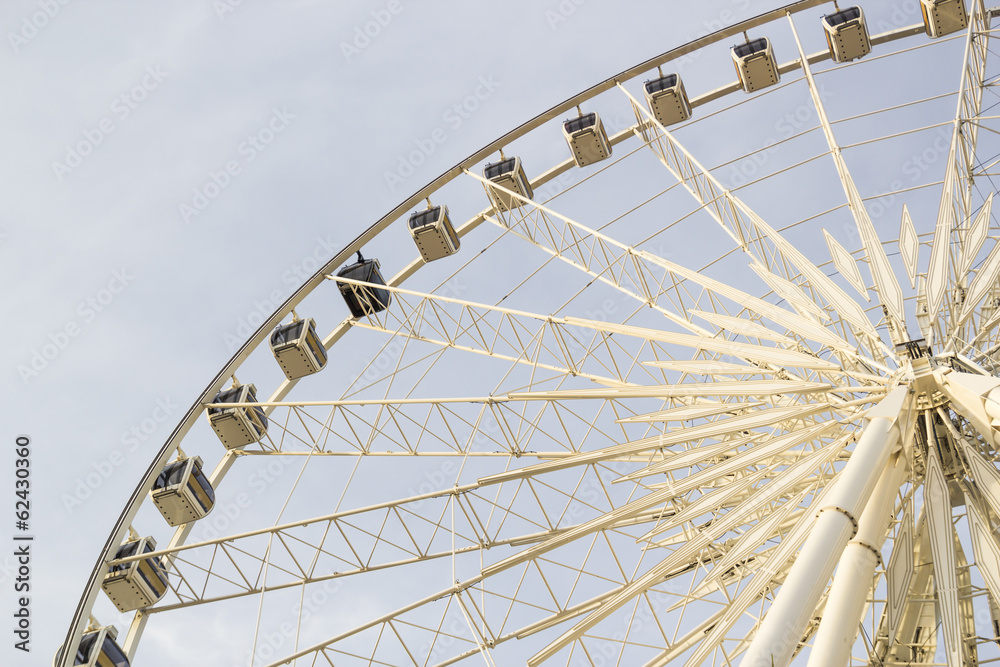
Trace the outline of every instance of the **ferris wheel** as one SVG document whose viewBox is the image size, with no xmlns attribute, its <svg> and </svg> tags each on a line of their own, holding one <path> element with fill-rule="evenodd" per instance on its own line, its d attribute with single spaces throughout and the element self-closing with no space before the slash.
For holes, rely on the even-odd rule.
<svg viewBox="0 0 1000 667">
<path fill-rule="evenodd" d="M 915 24 L 879 25 L 857 7 L 803 0 L 692 41 L 594 86 L 494 141 L 405 200 L 336 255 L 270 316 L 212 381 L 150 463 L 98 559 L 54 665 L 473 665 L 975 665 L 1000 661 L 1000 376 L 1000 246 L 991 209 L 995 166 L 1000 159 L 991 24 L 1000 13 L 978 0 L 921 0 Z M 674 64 L 698 60 L 682 77 Z M 718 86 L 703 72 L 726 73 Z"/>
</svg>

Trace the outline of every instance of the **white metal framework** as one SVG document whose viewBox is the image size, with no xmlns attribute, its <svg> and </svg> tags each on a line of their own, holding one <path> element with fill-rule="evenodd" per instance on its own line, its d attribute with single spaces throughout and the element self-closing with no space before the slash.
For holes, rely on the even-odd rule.
<svg viewBox="0 0 1000 667">
<path fill-rule="evenodd" d="M 693 41 L 593 87 L 492 143 L 407 199 L 328 262 L 264 323 L 191 407 L 134 491 L 88 582 L 56 667 L 73 665 L 84 631 L 106 627 L 114 607 L 99 594 L 104 573 L 156 558 L 169 588 L 160 600 L 120 619 L 121 647 L 133 665 L 178 664 L 179 640 L 197 647 L 227 637 L 212 660 L 255 665 L 907 665 L 1000 665 L 1000 242 L 991 206 L 1000 148 L 992 22 L 999 11 L 972 0 L 965 29 L 940 36 L 920 21 L 878 30 L 878 12 L 866 4 L 868 52 L 834 63 L 820 18 L 835 11 L 834 3 L 805 0 Z M 730 46 L 748 31 L 767 36 L 774 81 L 765 91 L 736 80 L 712 90 L 685 73 L 690 119 L 668 127 L 643 99 L 659 68 L 696 51 L 732 76 Z M 628 119 L 592 160 L 570 154 L 547 170 L 503 180 L 480 175 L 506 151 L 537 165 L 583 106 Z M 211 469 L 209 514 L 170 531 L 148 494 L 166 465 L 196 454 Z M 299 375 L 278 368 L 267 341 L 294 308 L 314 321 L 328 355 Z M 409 215 L 433 196 L 457 238 L 446 251 L 423 256 L 410 240 Z M 337 272 L 361 251 L 382 254 L 374 283 Z M 264 425 L 235 435 L 205 418 L 209 410 Z M 133 527 L 163 547 L 115 558 Z M 213 404 L 222 389 L 242 386 L 235 373 L 261 388 L 256 397 Z M 924 16 L 958 7 L 924 0 Z M 943 62 L 953 62 L 951 78 L 927 76 Z"/>
</svg>

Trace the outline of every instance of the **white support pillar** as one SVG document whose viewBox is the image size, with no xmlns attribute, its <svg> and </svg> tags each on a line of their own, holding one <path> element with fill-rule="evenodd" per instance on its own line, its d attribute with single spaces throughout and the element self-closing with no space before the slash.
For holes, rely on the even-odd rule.
<svg viewBox="0 0 1000 667">
<path fill-rule="evenodd" d="M 863 511 L 905 427 L 897 422 L 910 403 L 907 399 L 908 387 L 902 386 L 896 388 L 869 413 L 869 422 L 849 461 L 838 477 L 819 512 L 814 528 L 794 563 L 774 602 L 769 609 L 741 663 L 741 667 L 782 667 L 788 665 L 847 543 L 857 532 L 857 517 Z"/>
<path fill-rule="evenodd" d="M 880 553 L 887 536 L 895 505 L 895 500 L 908 468 L 907 457 L 900 451 L 895 454 L 882 474 L 860 521 L 857 534 L 846 547 L 837 569 L 820 626 L 810 656 L 808 667 L 841 667 L 848 664 L 864 611 L 867 598 L 873 584 L 875 570 L 881 558 Z"/>
</svg>

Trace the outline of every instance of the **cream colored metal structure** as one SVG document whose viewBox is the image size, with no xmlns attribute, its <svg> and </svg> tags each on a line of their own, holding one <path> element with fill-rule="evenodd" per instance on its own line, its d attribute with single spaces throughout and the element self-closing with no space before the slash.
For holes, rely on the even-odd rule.
<svg viewBox="0 0 1000 667">
<path fill-rule="evenodd" d="M 228 662 L 258 665 L 914 665 L 1000 665 L 1000 638 L 992 621 L 1000 596 L 1000 429 L 999 243 L 991 207 L 1000 143 L 991 101 L 999 71 L 989 57 L 996 11 L 978 0 L 968 7 L 968 30 L 932 40 L 921 22 L 880 29 L 870 23 L 872 52 L 857 62 L 833 64 L 819 20 L 834 4 L 805 0 L 695 40 L 590 88 L 490 144 L 412 195 L 341 251 L 281 305 L 219 373 L 168 439 L 136 488 L 94 568 L 65 639 L 67 667 L 88 624 L 107 624 L 109 602 L 99 595 L 106 568 L 142 558 L 112 559 L 131 528 L 156 535 L 171 587 L 163 599 L 126 619 L 120 642 L 133 665 L 177 664 L 173 644 L 216 641 L 243 646 Z M 644 104 L 642 83 L 681 58 L 697 54 L 732 77 L 729 48 L 746 30 L 774 41 L 781 83 L 747 96 L 737 80 L 712 89 L 685 72 L 692 119 L 666 129 Z M 572 155 L 529 178 L 530 190 L 515 192 L 480 176 L 503 149 L 534 166 L 553 144 L 566 148 L 560 124 L 581 106 L 626 118 L 609 136 L 615 154 L 581 169 Z M 168 461 L 196 454 L 214 467 L 214 513 L 168 532 L 146 495 Z M 204 417 L 213 397 L 238 375 L 270 398 L 226 408 L 264 408 L 269 426 L 259 443 L 226 449 Z M 293 309 L 321 324 L 330 361 L 315 375 L 290 381 L 274 364 L 266 340 Z M 352 319 L 340 299 L 340 286 L 366 287 L 335 274 L 357 251 L 379 250 L 390 299 L 385 310 Z M 428 198 L 447 203 L 462 241 L 460 252 L 426 264 L 414 248 L 405 221 Z M 881 158 L 925 149 L 943 135 L 945 148 L 900 166 L 908 181 L 883 180 Z M 920 68 L 952 61 L 954 78 L 929 82 Z M 764 140 L 777 109 L 792 109 L 781 138 Z M 898 83 L 872 93 L 888 71 Z"/>
</svg>

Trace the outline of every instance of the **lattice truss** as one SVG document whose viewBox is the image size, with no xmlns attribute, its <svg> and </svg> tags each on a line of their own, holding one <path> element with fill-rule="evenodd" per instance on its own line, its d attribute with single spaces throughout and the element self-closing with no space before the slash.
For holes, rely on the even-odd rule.
<svg viewBox="0 0 1000 667">
<path fill-rule="evenodd" d="M 820 159 L 832 162 L 843 199 L 837 207 L 779 229 L 709 168 L 621 82 L 609 93 L 635 117 L 612 141 L 635 149 L 601 168 L 610 172 L 650 156 L 671 195 L 680 193 L 732 243 L 718 254 L 748 270 L 765 290 L 654 253 L 648 240 L 625 241 L 617 225 L 581 221 L 559 212 L 561 201 L 528 198 L 466 170 L 459 178 L 498 202 L 460 227 L 459 234 L 492 233 L 486 247 L 441 283 L 464 273 L 505 242 L 530 247 L 546 271 L 555 267 L 581 279 L 579 292 L 545 313 L 516 308 L 519 284 L 494 305 L 401 286 L 410 269 L 389 280 L 390 306 L 366 317 L 347 319 L 326 336 L 327 347 L 362 336 L 398 350 L 392 367 L 350 382 L 337 399 L 287 400 L 281 390 L 270 400 L 226 406 L 265 408 L 271 425 L 261 443 L 227 454 L 239 464 L 282 456 L 315 466 L 349 465 L 348 486 L 379 482 L 378 466 L 391 460 L 454 462 L 430 491 L 315 513 L 215 539 L 175 541 L 154 553 L 169 565 L 170 593 L 142 614 L 157 621 L 211 603 L 221 606 L 332 583 L 422 581 L 426 592 L 367 617 L 308 627 L 300 615 L 294 646 L 269 664 L 331 665 L 574 664 L 662 665 L 826 663 L 832 653 L 853 665 L 1000 663 L 1000 473 L 996 468 L 1000 381 L 993 374 L 1000 343 L 1000 250 L 991 209 L 997 155 L 985 155 L 983 132 L 996 134 L 996 74 L 989 64 L 994 12 L 973 1 L 957 104 L 947 158 L 938 173 L 921 185 L 876 193 L 854 178 L 850 149 L 937 127 L 931 123 L 842 147 L 836 137 L 849 118 L 829 119 L 813 69 L 822 59 L 804 52 L 789 14 L 798 56 L 781 71 L 810 96 L 817 122 L 784 141 L 821 136 L 825 149 L 791 168 Z M 934 231 L 920 234 L 905 207 L 897 240 L 881 237 L 868 211 L 871 201 L 937 186 L 942 193 Z M 830 259 L 816 262 L 785 234 L 838 211 L 852 221 L 861 250 L 851 253 L 826 232 Z M 631 305 L 613 321 L 575 316 L 574 308 L 595 285 Z M 480 395 L 425 395 L 465 364 L 485 388 Z M 344 285 L 363 297 L 373 284 L 329 276 L 331 293 Z M 907 102 L 916 106 L 951 95 L 954 90 Z M 776 167 L 749 186 L 786 171 Z"/>
</svg>

